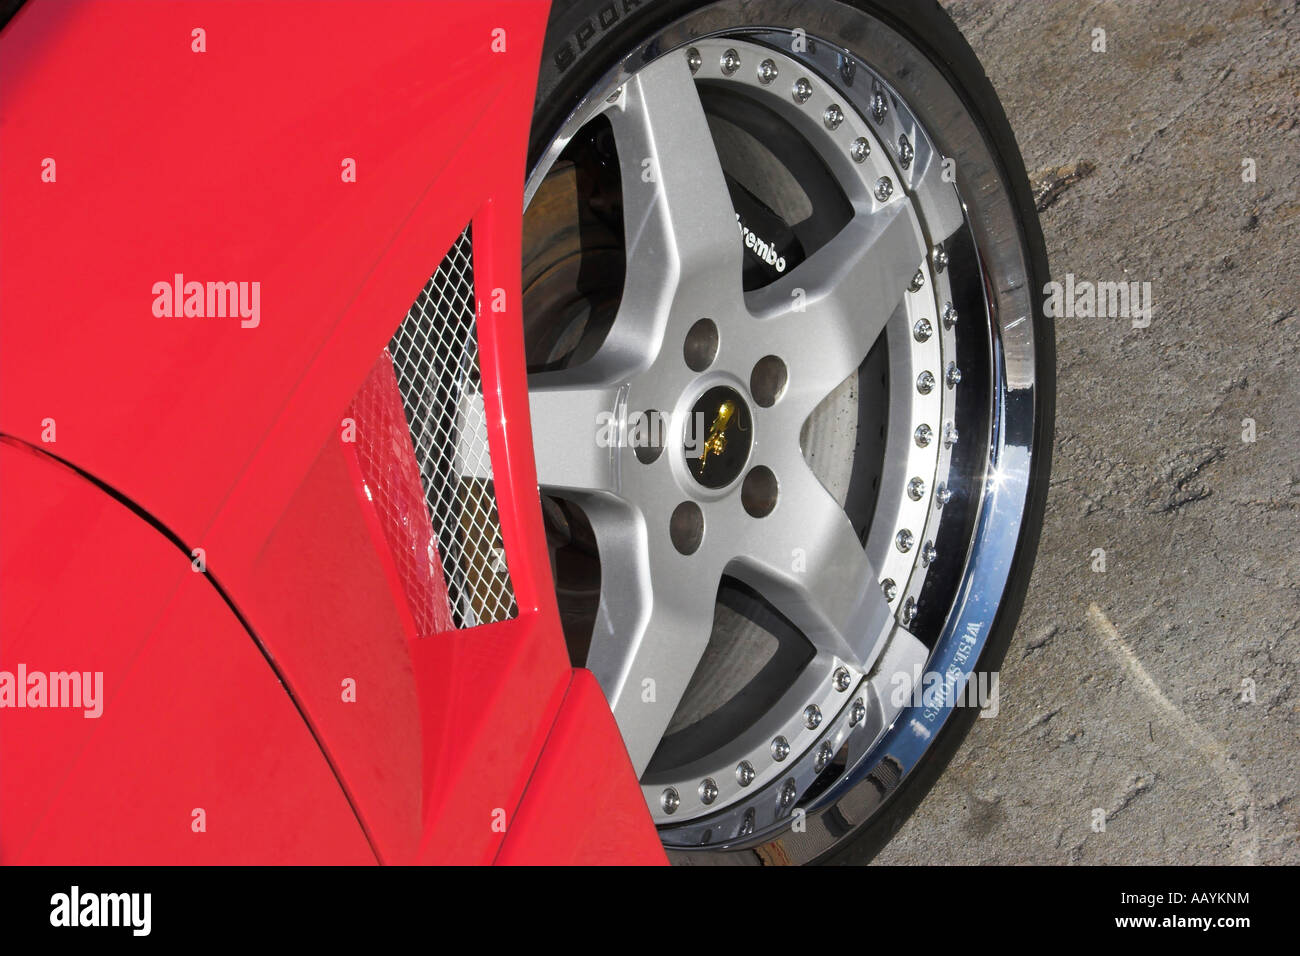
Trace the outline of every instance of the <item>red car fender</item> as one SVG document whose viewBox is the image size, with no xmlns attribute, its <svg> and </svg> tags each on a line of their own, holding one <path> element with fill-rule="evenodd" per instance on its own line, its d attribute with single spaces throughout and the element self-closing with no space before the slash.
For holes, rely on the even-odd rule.
<svg viewBox="0 0 1300 956">
<path fill-rule="evenodd" d="M 535 77 L 548 8 L 544 0 L 288 3 L 87 2 L 26 4 L 0 35 L 0 190 L 7 228 L 0 231 L 0 431 L 58 455 L 146 514 L 188 553 L 201 547 L 210 578 L 257 639 L 310 739 L 314 736 L 337 782 L 381 862 L 490 862 L 501 849 L 543 748 L 575 739 L 607 768 L 627 763 L 611 717 L 582 693 L 584 721 L 555 724 L 574 678 L 559 626 L 537 501 L 518 310 L 521 191 Z M 395 327 L 455 237 L 472 219 L 478 302 L 502 303 L 501 311 L 480 309 L 479 332 L 485 403 L 502 535 L 519 611 L 511 621 L 417 638 L 383 535 L 339 432 L 343 417 Z M 179 274 L 194 281 L 258 283 L 258 316 L 159 316 L 159 288 Z M 578 833 L 536 814 L 533 846 L 571 857 Z M 630 766 L 606 782 L 625 812 L 650 820 Z M 112 860 L 157 859 L 164 849 L 146 841 Z M 56 619 L 31 625 L 55 644 L 66 637 Z M 128 644 L 145 624 L 127 616 L 115 631 Z M 29 584 L 43 595 L 62 573 L 55 566 Z M 663 856 L 656 839 L 627 852 Z"/>
</svg>

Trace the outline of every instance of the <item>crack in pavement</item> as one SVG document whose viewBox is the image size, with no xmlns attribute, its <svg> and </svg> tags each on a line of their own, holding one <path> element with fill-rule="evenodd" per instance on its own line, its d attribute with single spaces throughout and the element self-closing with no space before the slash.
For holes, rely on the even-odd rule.
<svg viewBox="0 0 1300 956">
<path fill-rule="evenodd" d="M 1170 515 L 1176 513 L 1189 504 L 1204 500 L 1212 495 L 1212 489 L 1207 485 L 1192 486 L 1192 482 L 1209 466 L 1225 459 L 1227 451 L 1220 445 L 1203 445 L 1179 452 L 1167 462 L 1165 479 L 1154 482 L 1149 498 L 1155 499 L 1147 509 L 1151 514 Z"/>
</svg>

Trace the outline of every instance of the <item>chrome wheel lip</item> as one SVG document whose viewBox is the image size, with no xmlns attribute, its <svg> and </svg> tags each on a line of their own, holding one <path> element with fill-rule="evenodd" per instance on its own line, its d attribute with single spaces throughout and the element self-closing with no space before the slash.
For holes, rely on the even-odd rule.
<svg viewBox="0 0 1300 956">
<path fill-rule="evenodd" d="M 1033 459 L 1036 378 L 1033 311 L 1025 280 L 1029 270 L 1022 246 L 1005 243 L 1017 226 L 984 222 L 999 219 L 995 201 L 978 194 L 969 200 L 977 213 L 971 221 L 980 268 L 996 283 L 988 300 L 992 378 L 989 397 L 993 424 L 988 436 L 989 474 L 996 478 L 979 488 L 976 531 L 954 604 L 928 663 L 930 670 L 954 668 L 963 679 L 979 657 L 1002 598 L 1019 541 Z M 776 819 L 770 826 L 746 825 L 745 815 L 754 807 L 736 806 L 686 826 L 664 830 L 665 843 L 682 847 L 699 846 L 699 826 L 713 823 L 721 837 L 709 835 L 709 851 L 691 853 L 691 857 L 716 857 L 715 849 L 766 846 L 794 862 L 810 859 L 833 845 L 836 839 L 820 818 L 833 806 L 859 820 L 910 772 L 950 716 L 951 707 L 929 712 L 908 706 L 891 719 L 871 705 L 867 722 L 878 716 L 881 723 L 855 739 L 872 744 L 848 754 L 846 770 L 833 785 L 805 807 L 809 835 L 791 841 L 787 825 Z M 919 52 L 889 26 L 863 12 L 835 5 L 817 15 L 831 34 L 843 34 L 846 27 L 869 25 L 861 50 L 896 101 L 924 111 L 928 92 L 960 106 L 960 97 Z M 643 46 L 613 72 L 630 75 L 631 64 L 645 65 L 644 50 L 676 50 L 713 33 L 756 39 L 772 31 L 736 29 L 733 24 L 762 15 L 765 9 L 792 14 L 793 4 L 725 1 L 685 17 Z M 865 61 L 818 39 L 810 60 L 833 71 L 852 61 L 866 70 Z M 843 708 L 823 726 L 822 739 L 841 747 L 851 709 Z M 988 171 L 997 169 L 968 114 L 961 112 L 973 132 L 961 145 L 973 155 L 985 149 Z M 802 769 L 790 760 L 773 781 L 798 780 L 802 791 L 812 781 L 798 778 Z M 850 701 L 871 696 L 870 686 L 858 683 L 844 696 Z M 547 168 L 564 145 L 554 143 L 538 168 Z M 816 24 L 802 11 L 788 22 L 806 22 L 810 39 Z M 994 179 L 993 190 L 1012 214 L 1002 185 Z M 774 802 L 783 787 L 768 786 Z M 909 140 L 913 164 L 918 139 Z M 897 604 L 901 606 L 908 593 L 900 587 Z M 802 755 L 807 764 L 815 751 L 811 748 Z M 530 180 L 528 200 L 537 184 Z M 934 326 L 951 329 L 947 321 Z"/>
</svg>

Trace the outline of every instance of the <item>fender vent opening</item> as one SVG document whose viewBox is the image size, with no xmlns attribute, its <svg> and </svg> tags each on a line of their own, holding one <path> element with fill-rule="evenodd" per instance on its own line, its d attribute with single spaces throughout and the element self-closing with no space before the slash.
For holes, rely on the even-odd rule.
<svg viewBox="0 0 1300 956">
<path fill-rule="evenodd" d="M 437 556 L 443 573 L 452 620 L 458 629 L 506 620 L 517 616 L 517 605 L 506 559 L 496 503 L 480 372 L 471 229 L 467 227 L 424 287 L 393 336 L 388 347 L 431 520 Z"/>
</svg>

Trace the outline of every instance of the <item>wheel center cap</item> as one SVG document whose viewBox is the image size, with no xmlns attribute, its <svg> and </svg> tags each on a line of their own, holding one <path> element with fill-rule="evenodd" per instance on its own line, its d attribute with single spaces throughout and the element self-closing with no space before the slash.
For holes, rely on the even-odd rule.
<svg viewBox="0 0 1300 956">
<path fill-rule="evenodd" d="M 750 409 L 738 391 L 728 386 L 720 385 L 707 390 L 695 403 L 684 437 L 684 446 L 687 465 L 694 479 L 707 488 L 716 489 L 730 484 L 738 477 L 748 458 L 753 436 L 753 423 Z"/>
</svg>

